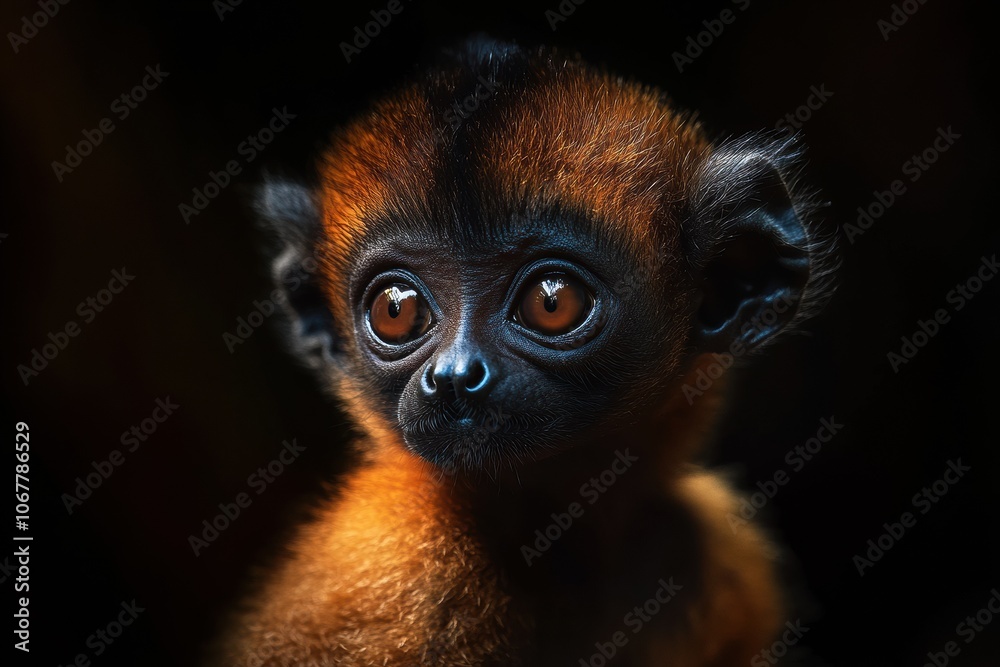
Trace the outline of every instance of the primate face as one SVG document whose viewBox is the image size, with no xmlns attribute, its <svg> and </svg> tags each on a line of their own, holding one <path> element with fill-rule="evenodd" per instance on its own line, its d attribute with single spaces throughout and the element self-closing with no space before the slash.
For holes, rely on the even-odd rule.
<svg viewBox="0 0 1000 667">
<path fill-rule="evenodd" d="M 615 240 L 595 233 L 593 227 L 552 213 L 523 216 L 501 210 L 485 213 L 496 217 L 480 227 L 492 230 L 473 241 L 446 233 L 392 232 L 394 225 L 374 226 L 371 236 L 378 241 L 363 248 L 351 276 L 353 331 L 359 363 L 357 371 L 378 394 L 378 403 L 386 420 L 396 424 L 408 448 L 432 463 L 450 469 L 489 468 L 518 464 L 588 440 L 638 387 L 648 386 L 652 375 L 663 370 L 664 333 L 684 316 L 665 302 L 651 275 L 635 275 L 634 261 Z"/>
<path fill-rule="evenodd" d="M 492 56 L 433 72 L 427 79 L 375 104 L 373 110 L 336 135 L 322 162 L 320 187 L 326 291 L 351 363 L 343 395 L 364 396 L 365 408 L 402 439 L 407 448 L 436 465 L 458 470 L 508 468 L 596 438 L 610 425 L 641 415 L 675 373 L 690 330 L 693 277 L 681 255 L 680 225 L 686 189 L 693 178 L 684 164 L 709 147 L 694 127 L 668 111 L 658 96 L 582 66 L 511 52 L 504 61 Z M 457 126 L 447 112 L 453 103 L 482 88 L 488 80 L 492 93 Z"/>
<path fill-rule="evenodd" d="M 320 269 L 310 287 L 289 291 L 287 304 L 296 348 L 359 417 L 363 427 L 446 469 L 497 471 L 614 434 L 622 437 L 639 422 L 654 430 L 685 363 L 699 353 L 751 348 L 799 319 L 823 293 L 828 245 L 811 233 L 807 216 L 816 206 L 795 190 L 793 144 L 752 137 L 714 147 L 697 124 L 672 109 L 660 93 L 548 51 L 527 52 L 504 44 L 472 42 L 447 63 L 381 101 L 335 135 L 320 162 L 315 189 L 274 180 L 263 187 L 257 206 L 285 243 L 274 272 L 279 279 L 296 257 L 317 256 Z M 481 103 L 456 122 L 453 104 L 472 95 Z"/>
</svg>

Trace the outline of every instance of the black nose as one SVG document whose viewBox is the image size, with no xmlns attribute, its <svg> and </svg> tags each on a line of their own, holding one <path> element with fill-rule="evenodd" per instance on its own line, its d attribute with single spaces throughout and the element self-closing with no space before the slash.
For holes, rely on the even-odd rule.
<svg viewBox="0 0 1000 667">
<path fill-rule="evenodd" d="M 441 355 L 432 359 L 424 369 L 421 379 L 421 388 L 426 398 L 457 398 L 470 399 L 485 396 L 493 384 L 494 376 L 487 361 L 481 355 L 474 353 L 453 353 Z"/>
</svg>

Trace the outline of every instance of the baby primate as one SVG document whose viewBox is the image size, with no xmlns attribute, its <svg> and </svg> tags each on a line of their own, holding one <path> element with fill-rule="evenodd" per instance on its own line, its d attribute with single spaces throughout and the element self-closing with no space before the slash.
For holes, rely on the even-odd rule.
<svg viewBox="0 0 1000 667">
<path fill-rule="evenodd" d="M 336 133 L 319 163 L 317 187 L 273 180 L 262 187 L 257 206 L 284 243 L 274 267 L 277 282 L 307 256 L 319 261 L 314 283 L 289 291 L 286 302 L 295 349 L 340 400 L 359 428 L 364 461 L 320 507 L 234 623 L 217 665 L 602 665 L 745 665 L 772 641 L 785 620 L 770 547 L 752 525 L 734 532 L 726 520 L 736 503 L 725 482 L 691 463 L 720 406 L 726 378 L 704 372 L 724 354 L 740 360 L 815 311 L 829 291 L 830 242 L 818 236 L 811 220 L 817 203 L 797 184 L 796 154 L 789 141 L 753 136 L 714 145 L 695 121 L 671 107 L 664 95 L 558 53 L 476 39 Z"/>
</svg>

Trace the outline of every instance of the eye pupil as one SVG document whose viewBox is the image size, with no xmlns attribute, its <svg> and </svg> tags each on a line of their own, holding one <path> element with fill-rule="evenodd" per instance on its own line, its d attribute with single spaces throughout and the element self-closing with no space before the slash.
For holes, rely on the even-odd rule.
<svg viewBox="0 0 1000 667">
<path fill-rule="evenodd" d="M 562 274 L 548 274 L 536 282 L 531 283 L 529 288 L 522 293 L 515 317 L 517 322 L 537 333 L 547 336 L 557 336 L 571 332 L 583 324 L 593 307 L 594 301 L 592 294 L 583 283 L 568 275 Z"/>
<path fill-rule="evenodd" d="M 423 335 L 430 327 L 433 322 L 427 302 L 415 288 L 403 283 L 394 283 L 375 294 L 370 304 L 367 314 L 370 330 L 381 342 L 392 345 L 400 345 Z"/>
</svg>

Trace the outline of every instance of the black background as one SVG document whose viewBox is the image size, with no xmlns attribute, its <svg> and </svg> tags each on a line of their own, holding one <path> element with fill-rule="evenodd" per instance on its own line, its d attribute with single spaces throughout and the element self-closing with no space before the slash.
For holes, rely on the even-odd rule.
<svg viewBox="0 0 1000 667">
<path fill-rule="evenodd" d="M 992 281 L 896 374 L 885 356 L 946 303 L 945 294 L 1000 249 L 992 203 L 995 126 L 986 101 L 994 84 L 991 29 L 982 4 L 930 0 L 885 41 L 876 23 L 891 14 L 890 2 L 752 2 L 745 12 L 728 2 L 668 2 L 656 9 L 590 0 L 553 31 L 543 13 L 551 3 L 412 2 L 349 64 L 338 48 L 382 1 L 321 7 L 245 0 L 221 20 L 210 2 L 97 2 L 72 0 L 15 54 L 6 39 L 0 48 L 2 203 L 0 234 L 3 430 L 12 442 L 17 420 L 31 425 L 31 661 L 18 653 L 18 664 L 69 664 L 82 652 L 99 664 L 189 664 L 239 591 L 250 567 L 277 549 L 307 502 L 348 465 L 346 417 L 317 394 L 313 380 L 288 359 L 272 326 L 263 326 L 230 354 L 221 338 L 268 293 L 267 275 L 244 201 L 263 167 L 306 175 L 329 129 L 416 69 L 417 62 L 472 31 L 579 49 L 588 59 L 667 90 L 680 107 L 694 109 L 718 137 L 770 127 L 806 101 L 814 84 L 834 94 L 802 127 L 809 154 L 808 177 L 831 203 L 827 224 L 841 239 L 844 259 L 838 294 L 808 335 L 789 338 L 744 374 L 711 460 L 729 467 L 743 490 L 788 467 L 783 455 L 814 434 L 825 416 L 845 426 L 766 506 L 762 521 L 786 548 L 784 568 L 798 584 L 798 616 L 811 628 L 787 664 L 919 665 L 951 639 L 962 647 L 952 665 L 990 665 L 1000 652 L 1000 619 L 966 645 L 954 632 L 959 621 L 983 607 L 1000 580 L 996 492 L 998 289 Z M 308 449 L 197 558 L 187 538 L 247 486 L 247 476 L 279 454 L 282 440 L 295 438 Z M 875 564 L 860 577 L 851 559 L 912 505 L 910 499 L 958 458 L 972 469 Z M 120 434 L 152 414 L 155 399 L 168 396 L 181 407 L 69 516 L 60 497 L 120 445 Z M 186 225 L 177 209 L 230 159 L 242 159 L 244 173 Z M 849 244 L 842 228 L 897 178 L 908 189 L 868 231 Z M 26 387 L 16 369 L 71 319 L 83 329 Z M 738 17 L 681 73 L 671 57 L 726 6 Z M 60 183 L 51 165 L 107 116 L 117 128 Z M 238 144 L 266 124 L 276 106 L 297 116 L 249 166 L 237 153 Z M 83 324 L 76 305 L 106 286 L 112 270 L 124 267 L 137 278 L 90 323 Z M 157 64 L 170 75 L 124 120 L 115 119 L 109 105 Z M 121 602 L 134 600 L 146 610 L 99 658 L 86 639 L 115 618 Z M 949 126 L 962 137 L 913 184 L 901 166 Z M 15 32 L 37 4 L 18 0 L 4 6 L 0 29 Z M 0 575 L 4 594 L 13 599 L 13 575 Z"/>
</svg>

